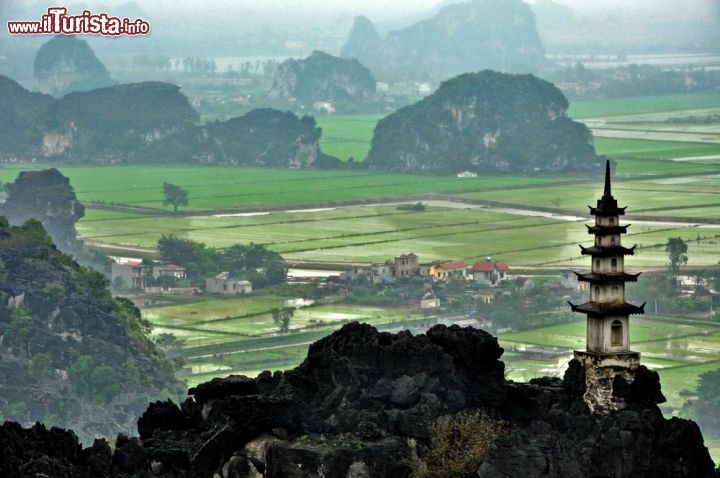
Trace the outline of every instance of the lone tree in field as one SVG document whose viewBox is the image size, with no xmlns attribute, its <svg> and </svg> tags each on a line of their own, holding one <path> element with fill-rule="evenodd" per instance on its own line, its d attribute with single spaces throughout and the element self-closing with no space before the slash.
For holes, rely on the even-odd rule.
<svg viewBox="0 0 720 478">
<path fill-rule="evenodd" d="M 163 183 L 163 190 L 165 198 L 163 202 L 164 206 L 172 205 L 174 207 L 174 211 L 177 212 L 179 206 L 186 206 L 189 204 L 188 195 L 188 191 L 176 185 L 169 183 Z"/>
<path fill-rule="evenodd" d="M 681 265 L 687 264 L 688 260 L 687 251 L 688 247 L 684 240 L 680 237 L 675 238 L 669 238 L 665 249 L 669 256 L 669 269 L 672 274 L 677 274 Z"/>
<path fill-rule="evenodd" d="M 287 333 L 289 330 L 290 322 L 294 314 L 294 307 L 283 307 L 281 308 L 276 308 L 272 310 L 272 314 L 273 320 L 278 327 L 280 334 Z"/>
</svg>

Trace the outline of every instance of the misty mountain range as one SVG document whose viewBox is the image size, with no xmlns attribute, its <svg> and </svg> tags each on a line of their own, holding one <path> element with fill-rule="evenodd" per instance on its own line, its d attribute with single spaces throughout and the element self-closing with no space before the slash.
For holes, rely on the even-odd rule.
<svg viewBox="0 0 720 478">
<path fill-rule="evenodd" d="M 384 6 L 377 0 L 330 5 L 317 1 L 302 2 L 301 6 L 286 5 L 284 12 L 276 3 L 259 2 L 228 5 L 212 1 L 197 5 L 182 1 L 175 5 L 163 1 L 141 6 L 134 2 L 116 2 L 90 5 L 93 11 L 149 20 L 153 32 L 146 38 L 114 38 L 85 36 L 92 48 L 109 68 L 124 55 L 150 54 L 176 56 L 273 55 L 299 58 L 319 49 L 337 56 L 347 41 L 355 16 L 364 15 L 373 23 L 381 38 L 390 37 L 401 31 L 407 31 L 435 17 L 449 5 L 463 2 L 425 2 L 413 0 L 394 6 Z M 529 6 L 534 14 L 541 42 L 548 52 L 591 53 L 629 53 L 693 51 L 717 51 L 720 46 L 720 3 L 714 0 L 608 2 L 564 0 L 537 0 Z M 17 38 L 3 32 L 0 36 L 0 73 L 19 79 L 30 77 L 32 67 L 27 61 L 47 38 L 42 36 Z M 0 4 L 0 17 L 6 20 L 38 20 L 48 7 L 45 3 L 10 0 Z M 67 4 L 70 12 L 80 12 L 87 4 Z"/>
</svg>

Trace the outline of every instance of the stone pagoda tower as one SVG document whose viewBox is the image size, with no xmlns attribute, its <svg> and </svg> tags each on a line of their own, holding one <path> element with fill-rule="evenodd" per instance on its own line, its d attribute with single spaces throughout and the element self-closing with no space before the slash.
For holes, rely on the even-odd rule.
<svg viewBox="0 0 720 478">
<path fill-rule="evenodd" d="M 625 208 L 619 208 L 611 192 L 609 160 L 606 164 L 604 193 L 595 207 L 590 207 L 590 214 L 595 217 L 595 226 L 588 226 L 588 233 L 594 235 L 594 245 L 590 247 L 580 246 L 582 254 L 591 256 L 591 271 L 587 273 L 576 273 L 580 281 L 587 282 L 590 287 L 590 300 L 580 305 L 570 304 L 573 311 L 587 314 L 586 351 L 575 351 L 574 357 L 585 369 L 585 401 L 593 411 L 608 411 L 622 408 L 623 404 L 613 391 L 614 378 L 620 374 L 627 383 L 633 383 L 636 369 L 640 366 L 640 354 L 630 350 L 630 314 L 644 314 L 644 305 L 636 306 L 625 301 L 625 282 L 636 281 L 639 274 L 624 273 L 624 256 L 633 255 L 635 247 L 629 248 L 621 246 L 621 236 L 627 232 L 628 225 L 619 225 L 619 217 L 625 214 Z"/>
</svg>

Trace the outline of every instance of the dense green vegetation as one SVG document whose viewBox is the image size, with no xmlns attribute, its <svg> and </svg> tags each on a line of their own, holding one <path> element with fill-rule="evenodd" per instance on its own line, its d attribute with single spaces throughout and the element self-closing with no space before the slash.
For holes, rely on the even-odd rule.
<svg viewBox="0 0 720 478">
<path fill-rule="evenodd" d="M 312 117 L 299 118 L 292 113 L 266 108 L 253 110 L 242 116 L 201 126 L 197 124 L 198 115 L 178 86 L 161 82 L 148 82 L 119 85 L 82 92 L 71 93 L 60 99 L 48 101 L 45 97 L 33 95 L 17 85 L 4 80 L 3 89 L 12 95 L 4 101 L 3 109 L 7 116 L 6 122 L 16 137 L 26 141 L 20 150 L 11 142 L 0 144 L 0 157 L 33 161 L 38 157 L 71 164 L 106 164 L 110 163 L 151 164 L 165 163 L 214 164 L 296 167 L 308 166 L 315 162 L 326 165 L 332 161 L 318 150 L 319 132 Z"/>
<path fill-rule="evenodd" d="M 575 122 L 567 117 L 568 102 L 559 89 L 550 83 L 529 75 L 510 75 L 489 71 L 464 74 L 442 83 L 436 92 L 415 104 L 402 108 L 379 121 L 374 133 L 371 149 L 365 163 L 368 167 L 386 170 L 430 174 L 453 174 L 467 170 L 485 173 L 521 173 L 562 175 L 597 170 L 599 162 L 592 145 L 590 131 L 584 124 Z"/>
<path fill-rule="evenodd" d="M 375 79 L 367 68 L 356 59 L 344 59 L 319 51 L 315 51 L 309 57 L 299 60 L 289 59 L 280 64 L 276 69 L 270 96 L 287 99 L 309 108 L 317 101 L 333 103 L 333 108 L 340 108 L 345 111 L 349 108 L 360 106 L 373 99 L 375 91 Z"/>
<path fill-rule="evenodd" d="M 235 279 L 250 280 L 255 288 L 260 288 L 270 285 L 282 283 L 286 280 L 286 272 L 282 258 L 278 253 L 267 250 L 264 246 L 251 243 L 247 246 L 237 243 L 221 251 L 191 240 L 179 238 L 171 234 L 167 236 L 163 234 L 156 245 L 161 259 L 166 262 L 186 267 L 188 278 L 193 284 L 200 285 L 204 284 L 205 278 L 223 272 L 228 272 L 230 278 Z"/>
<path fill-rule="evenodd" d="M 0 412 L 5 418 L 21 421 L 49 420 L 52 424 L 75 428 L 85 441 L 92 440 L 96 434 L 109 435 L 133 422 L 149 400 L 159 397 L 177 396 L 183 389 L 174 377 L 175 366 L 165 359 L 148 337 L 149 323 L 142 318 L 140 312 L 129 300 L 112 298 L 104 275 L 91 269 L 80 266 L 70 257 L 58 252 L 39 221 L 31 220 L 18 227 L 11 227 L 3 217 L 0 221 L 0 332 L 3 337 L 1 348 L 3 359 L 0 363 L 3 377 L 3 399 L 0 403 Z M 107 410 L 112 407 L 112 416 Z"/>
</svg>

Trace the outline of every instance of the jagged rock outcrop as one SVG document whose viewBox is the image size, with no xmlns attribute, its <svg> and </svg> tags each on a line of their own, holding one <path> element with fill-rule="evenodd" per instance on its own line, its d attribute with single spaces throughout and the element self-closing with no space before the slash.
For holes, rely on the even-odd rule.
<svg viewBox="0 0 720 478">
<path fill-rule="evenodd" d="M 81 40 L 72 35 L 57 35 L 40 47 L 34 61 L 34 77 L 41 92 L 60 97 L 74 91 L 85 91 L 112 85 L 115 83 L 104 65 L 98 60 L 93 51 L 85 40 Z"/>
<path fill-rule="evenodd" d="M 99 273 L 81 266 L 55 248 L 40 222 L 31 220 L 18 227 L 10 226 L 5 218 L 0 218 L 0 391 L 0 417 L 29 424 L 37 420 L 73 429 L 86 443 L 96 436 L 114 436 L 120 431 L 134 428 L 135 416 L 146 407 L 147 401 L 159 396 L 163 389 L 174 390 L 178 397 L 182 392 L 173 376 L 173 366 L 163 359 L 153 343 L 145 336 L 147 324 L 142 321 L 139 310 L 128 301 L 111 297 L 106 279 Z"/>
<path fill-rule="evenodd" d="M 199 115 L 190 107 L 188 100 L 177 85 L 160 82 L 131 83 L 70 94 L 50 104 L 45 121 L 45 135 L 43 141 L 43 153 L 47 157 L 85 163 L 126 162 L 130 163 L 146 161 L 157 145 L 172 141 L 182 140 L 183 145 L 188 142 L 182 138 L 192 129 Z"/>
<path fill-rule="evenodd" d="M 496 436 L 493 446 L 476 472 L 484 478 L 534 477 L 623 478 L 650 476 L 657 478 L 716 478 L 714 467 L 696 423 L 680 419 L 665 420 L 654 402 L 659 392 L 657 374 L 644 369 L 636 390 L 627 392 L 628 407 L 617 413 L 591 414 L 583 400 L 582 367 L 571 366 L 564 380 L 545 378 L 523 384 L 505 381 L 497 340 L 485 332 L 470 328 L 435 326 L 423 335 L 381 333 L 369 325 L 352 323 L 310 346 L 306 360 L 297 368 L 284 372 L 264 372 L 255 379 L 239 376 L 216 379 L 189 390 L 194 397 L 177 406 L 170 401 L 153 403 L 138 421 L 139 439 L 120 437 L 111 461 L 100 442 L 94 452 L 68 447 L 68 466 L 84 470 L 95 452 L 99 457 L 91 463 L 111 467 L 106 476 L 153 476 L 166 477 L 197 476 L 289 478 L 312 477 L 409 477 L 428 449 L 432 422 L 439 416 L 476 408 L 503 421 L 504 432 Z M 65 459 L 47 452 L 38 441 L 36 453 L 15 449 L 1 455 L 0 471 L 7 462 L 17 469 L 48 454 L 47 462 L 58 463 Z M 23 432 L 7 425 L 0 429 L 0 445 L 7 436 L 38 435 L 43 431 Z"/>
<path fill-rule="evenodd" d="M 11 80 L 0 77 L 0 93 L 6 90 L 11 93 L 7 99 L 0 96 L 0 112 L 7 111 L 7 117 L 0 115 L 0 125 L 7 125 L 0 135 L 8 141 L 0 142 L 0 157 L 27 160 L 43 157 L 54 161 L 78 164 L 141 163 L 228 164 L 285 167 L 305 167 L 334 160 L 320 151 L 319 140 L 321 133 L 312 116 L 298 117 L 291 113 L 270 109 L 256 109 L 240 117 L 221 122 L 197 125 L 198 116 L 178 86 L 161 82 L 127 84 L 70 94 L 58 100 L 45 96 L 32 94 Z"/>
<path fill-rule="evenodd" d="M 395 171 L 423 173 L 455 173 L 467 170 L 486 173 L 541 173 L 563 174 L 598 170 L 603 162 L 595 153 L 589 129 L 584 125 L 567 118 L 568 101 L 557 87 L 532 75 L 513 75 L 489 71 L 464 74 L 442 83 L 435 93 L 412 105 L 402 108 L 380 120 L 376 126 L 366 164 L 371 168 Z"/>
<path fill-rule="evenodd" d="M 375 80 L 368 69 L 355 59 L 345 59 L 333 56 L 320 51 L 315 51 L 308 58 L 301 60 L 289 59 L 280 64 L 276 70 L 270 94 L 270 98 L 279 98 L 298 102 L 303 105 L 312 107 L 316 102 L 323 102 L 332 103 L 332 108 L 345 107 L 363 103 L 372 98 L 375 92 Z"/>
<path fill-rule="evenodd" d="M 535 26 L 535 18 L 529 6 L 521 0 L 473 0 L 466 3 L 456 3 L 445 6 L 433 17 L 400 30 L 392 31 L 377 46 L 373 45 L 371 31 L 365 22 L 360 21 L 359 33 L 354 26 L 352 34 L 343 48 L 343 56 L 363 55 L 361 61 L 379 76 L 416 74 L 426 74 L 439 78 L 446 78 L 466 72 L 487 69 L 511 72 L 523 72 L 534 71 L 545 63 L 545 52 Z"/>
<path fill-rule="evenodd" d="M 353 25 L 346 42 L 341 51 L 341 57 L 346 58 L 355 58 L 363 64 L 370 64 L 374 62 L 380 51 L 381 45 L 381 39 L 375 27 L 367 17 L 363 16 L 357 16 L 354 20 Z"/>
<path fill-rule="evenodd" d="M 0 214 L 6 217 L 11 225 L 20 226 L 30 219 L 35 219 L 41 222 L 55 245 L 64 252 L 72 252 L 77 245 L 75 223 L 84 216 L 84 207 L 78 200 L 68 178 L 64 176 L 55 168 L 43 170 L 21 172 L 13 183 L 8 184 L 6 188 L 8 195 L 4 204 L 0 205 Z"/>
</svg>

